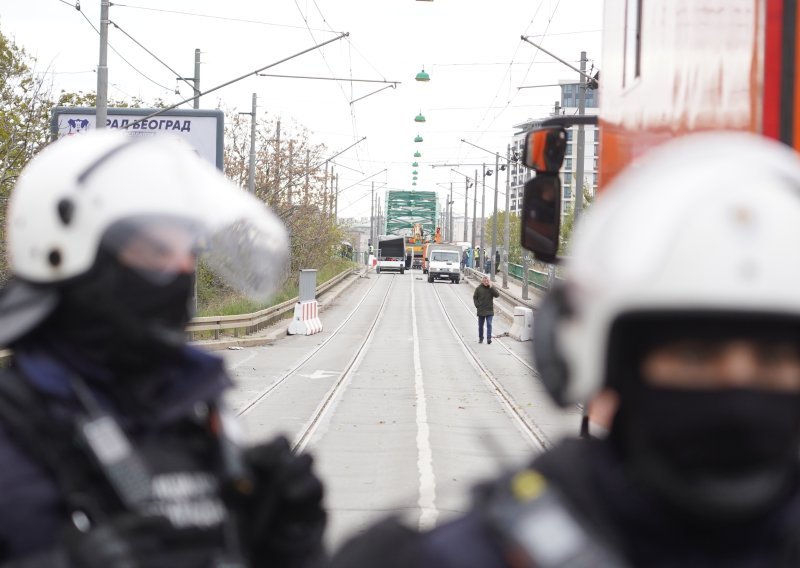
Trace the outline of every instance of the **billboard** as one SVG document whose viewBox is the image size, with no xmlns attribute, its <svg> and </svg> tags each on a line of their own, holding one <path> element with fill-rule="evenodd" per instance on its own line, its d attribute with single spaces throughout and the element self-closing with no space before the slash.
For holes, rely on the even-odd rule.
<svg viewBox="0 0 800 568">
<path fill-rule="evenodd" d="M 108 108 L 106 127 L 112 129 L 124 129 L 132 136 L 153 136 L 166 134 L 178 136 L 191 144 L 198 154 L 221 170 L 223 165 L 224 115 L 221 110 L 187 109 L 174 109 L 145 120 L 141 119 L 158 112 L 158 109 Z M 56 107 L 52 110 L 51 131 L 54 140 L 66 136 L 79 135 L 83 132 L 96 128 L 96 109 L 92 107 Z"/>
</svg>

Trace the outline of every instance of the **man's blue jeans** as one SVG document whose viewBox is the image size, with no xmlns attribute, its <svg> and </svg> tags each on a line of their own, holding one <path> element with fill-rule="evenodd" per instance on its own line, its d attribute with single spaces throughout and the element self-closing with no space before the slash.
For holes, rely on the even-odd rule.
<svg viewBox="0 0 800 568">
<path fill-rule="evenodd" d="M 483 329 L 484 331 L 484 322 L 486 322 L 486 338 L 491 340 L 492 334 L 492 325 L 493 315 L 489 315 L 487 316 L 478 316 L 478 332 L 479 338 L 481 341 L 484 337 Z"/>
</svg>

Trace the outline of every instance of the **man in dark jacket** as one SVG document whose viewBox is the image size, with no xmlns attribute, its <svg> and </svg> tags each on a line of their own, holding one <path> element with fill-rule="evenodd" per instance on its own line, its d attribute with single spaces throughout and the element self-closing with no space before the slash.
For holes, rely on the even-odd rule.
<svg viewBox="0 0 800 568">
<path fill-rule="evenodd" d="M 279 220 L 262 204 L 232 184 L 186 146 L 168 138 L 141 139 L 106 130 L 57 141 L 32 160 L 15 186 L 9 205 L 7 231 L 12 278 L 0 296 L 0 345 L 13 347 L 12 365 L 0 372 L 0 563 L 3 568 L 214 568 L 307 567 L 321 557 L 325 513 L 321 506 L 322 486 L 313 473 L 309 456 L 294 456 L 285 438 L 246 449 L 221 395 L 231 384 L 220 359 L 186 345 L 184 329 L 190 315 L 192 276 L 201 247 L 208 266 L 251 296 L 264 298 L 278 285 L 288 253 L 288 238 Z"/>
<path fill-rule="evenodd" d="M 479 487 L 470 512 L 423 534 L 387 520 L 344 546 L 332 567 L 412 566 L 416 568 L 695 567 L 800 567 L 800 292 L 800 185 L 800 161 L 793 150 L 754 135 L 727 132 L 694 135 L 672 142 L 637 160 L 636 168 L 618 175 L 576 226 L 562 284 L 549 291 L 538 307 L 534 322 L 534 354 L 540 382 L 562 407 L 591 400 L 616 408 L 607 438 L 566 440 L 523 466 Z M 747 168 L 729 168 L 730 164 L 747 162 Z"/>
<path fill-rule="evenodd" d="M 492 343 L 492 322 L 494 313 L 493 304 L 493 299 L 499 297 L 499 292 L 493 285 L 487 275 L 483 275 L 480 286 L 476 287 L 473 296 L 473 301 L 477 310 L 478 320 L 478 329 L 479 343 L 483 343 L 484 337 L 484 321 L 486 325 L 486 337 L 488 345 Z"/>
</svg>

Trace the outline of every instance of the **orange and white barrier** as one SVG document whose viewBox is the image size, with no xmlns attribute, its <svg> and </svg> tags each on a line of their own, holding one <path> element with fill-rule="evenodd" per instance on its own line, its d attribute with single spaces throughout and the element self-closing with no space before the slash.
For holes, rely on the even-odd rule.
<svg viewBox="0 0 800 568">
<path fill-rule="evenodd" d="M 310 300 L 312 301 L 298 302 L 295 305 L 294 317 L 288 328 L 288 333 L 291 335 L 297 334 L 304 335 L 310 335 L 318 333 L 323 330 L 323 326 L 319 316 L 319 305 L 317 300 Z"/>
</svg>

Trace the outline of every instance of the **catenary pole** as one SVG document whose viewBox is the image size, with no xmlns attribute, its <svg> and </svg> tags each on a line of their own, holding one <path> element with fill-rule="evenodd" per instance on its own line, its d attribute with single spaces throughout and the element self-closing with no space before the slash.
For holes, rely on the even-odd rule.
<svg viewBox="0 0 800 568">
<path fill-rule="evenodd" d="M 200 87 L 200 58 L 201 52 L 199 48 L 196 48 L 195 51 L 194 69 L 193 86 L 193 91 L 195 97 L 193 103 L 193 109 L 200 109 L 200 96 L 201 92 Z"/>
<path fill-rule="evenodd" d="M 476 231 L 477 209 L 478 178 L 478 172 L 476 168 L 474 179 L 475 185 L 473 204 L 472 232 L 471 237 L 471 242 L 473 265 L 474 269 L 477 265 L 479 259 L 475 258 Z"/>
<path fill-rule="evenodd" d="M 275 203 L 279 202 L 281 195 L 280 181 L 281 159 L 281 122 L 278 118 L 276 126 L 276 137 L 275 160 L 275 186 L 274 197 Z"/>
<path fill-rule="evenodd" d="M 465 178 L 465 209 L 464 222 L 463 241 L 468 243 L 468 225 L 469 219 L 468 215 L 469 191 L 469 178 Z"/>
<path fill-rule="evenodd" d="M 453 182 L 450 182 L 450 189 L 449 202 L 450 208 L 448 221 L 449 227 L 448 232 L 449 242 L 456 242 L 453 233 L 453 207 L 454 203 L 453 196 Z"/>
<path fill-rule="evenodd" d="M 506 174 L 505 214 L 504 231 L 504 252 L 502 265 L 503 267 L 503 275 L 502 288 L 508 289 L 508 268 L 510 248 L 510 183 L 511 161 L 510 163 L 511 154 L 510 143 L 507 147 L 507 152 L 506 161 L 507 165 Z"/>
<path fill-rule="evenodd" d="M 485 213 L 485 186 L 486 168 L 485 163 L 482 166 L 483 169 L 482 174 L 482 193 L 481 216 L 480 248 L 480 268 L 481 272 L 485 271 L 486 264 L 485 253 L 485 220 L 486 222 Z"/>
<path fill-rule="evenodd" d="M 250 151 L 248 170 L 248 189 L 251 194 L 255 195 L 255 174 L 256 152 L 255 146 L 256 132 L 257 93 L 252 93 L 251 128 Z"/>
<path fill-rule="evenodd" d="M 310 150 L 308 149 L 306 150 L 305 171 L 304 198 L 304 205 L 308 206 L 309 202 L 309 190 L 310 186 L 309 184 L 310 162 Z"/>
<path fill-rule="evenodd" d="M 370 228 L 369 245 L 372 245 L 374 250 L 376 245 L 375 240 L 375 198 L 374 181 L 371 184 L 371 207 L 370 224 Z"/>
<path fill-rule="evenodd" d="M 491 280 L 496 282 L 496 277 L 495 275 L 497 271 L 496 261 L 497 243 L 497 228 L 499 220 L 498 216 L 499 164 L 499 153 L 494 154 L 496 158 L 494 175 L 495 179 L 494 196 L 493 229 L 492 233 L 491 268 Z"/>
<path fill-rule="evenodd" d="M 109 8 L 110 4 L 109 0 L 101 0 L 100 31 L 99 61 L 97 71 L 96 123 L 96 129 L 102 129 L 106 128 L 108 101 L 108 71 L 107 62 L 108 40 Z"/>
<path fill-rule="evenodd" d="M 576 221 L 582 211 L 583 203 L 584 169 L 585 139 L 585 132 L 583 124 L 578 124 L 577 127 L 576 167 L 575 200 L 575 213 L 574 217 Z M 583 116 L 585 113 L 585 103 L 586 89 L 587 85 L 585 76 L 586 64 L 587 62 L 586 51 L 581 51 L 580 67 L 581 71 L 580 78 L 578 108 L 578 116 Z"/>
</svg>

